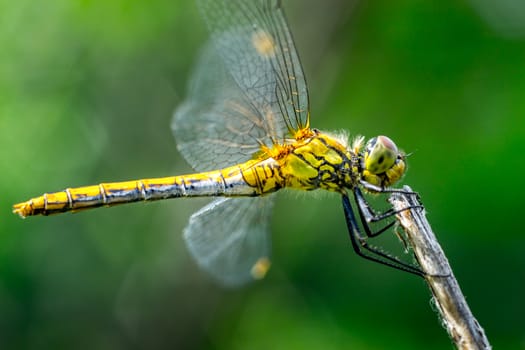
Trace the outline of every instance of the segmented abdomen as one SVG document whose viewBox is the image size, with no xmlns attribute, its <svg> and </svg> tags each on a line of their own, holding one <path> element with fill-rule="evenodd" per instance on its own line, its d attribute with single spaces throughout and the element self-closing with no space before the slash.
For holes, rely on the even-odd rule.
<svg viewBox="0 0 525 350">
<path fill-rule="evenodd" d="M 282 187 L 282 180 L 278 178 L 277 164 L 272 158 L 261 161 L 251 161 L 235 166 L 220 170 L 188 175 L 110 183 L 67 189 L 62 191 L 46 194 L 15 205 L 13 211 L 23 217 L 34 215 L 47 215 L 64 212 L 81 210 L 103 206 L 111 206 L 119 204 L 141 201 L 149 201 L 181 197 L 226 196 L 255 196 L 274 191 Z"/>
</svg>

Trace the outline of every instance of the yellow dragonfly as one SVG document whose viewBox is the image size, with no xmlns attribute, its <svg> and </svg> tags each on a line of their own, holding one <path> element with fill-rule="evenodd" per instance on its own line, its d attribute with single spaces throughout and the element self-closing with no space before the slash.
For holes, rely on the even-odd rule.
<svg viewBox="0 0 525 350">
<path fill-rule="evenodd" d="M 376 193 L 402 191 L 388 188 L 401 178 L 405 171 L 405 156 L 387 136 L 378 136 L 366 142 L 359 135 L 350 143 L 346 134 L 329 133 L 310 128 L 308 90 L 300 61 L 279 0 L 198 0 L 198 5 L 211 33 L 211 42 L 205 47 L 192 79 L 187 98 L 175 111 L 172 127 L 180 152 L 198 173 L 186 175 L 100 184 L 49 193 L 15 205 L 13 211 L 22 217 L 52 214 L 140 201 L 149 201 L 182 197 L 219 197 L 191 216 L 184 232 L 185 242 L 198 264 L 225 285 L 233 286 L 264 277 L 270 265 L 270 250 L 268 224 L 275 191 L 285 188 L 309 191 L 319 189 L 340 193 L 353 247 L 358 254 L 368 259 L 422 276 L 419 269 L 369 245 L 366 240 L 385 231 L 393 222 L 374 233 L 368 224 L 395 215 L 393 209 L 377 216 L 367 203 L 361 191 Z M 354 214 L 354 208 L 348 196 L 349 191 L 353 193 L 359 221 Z"/>
</svg>

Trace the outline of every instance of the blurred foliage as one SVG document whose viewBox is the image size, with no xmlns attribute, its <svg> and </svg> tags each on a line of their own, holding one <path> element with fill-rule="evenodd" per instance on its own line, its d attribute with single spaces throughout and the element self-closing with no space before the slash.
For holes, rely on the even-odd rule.
<svg viewBox="0 0 525 350">
<path fill-rule="evenodd" d="M 183 99 L 190 71 L 207 34 L 192 1 L 87 0 L 38 2 L 24 0 L 0 2 L 0 150 L 1 172 L 0 269 L 0 346 L 4 349 L 122 349 L 135 348 L 296 349 L 343 348 L 368 349 L 440 349 L 452 347 L 431 306 L 426 285 L 416 278 L 360 259 L 352 252 L 337 195 L 280 193 L 273 222 L 274 264 L 266 280 L 239 290 L 222 290 L 195 266 L 185 250 L 180 234 L 190 213 L 206 201 L 178 200 L 161 203 L 138 204 L 77 214 L 22 220 L 10 214 L 12 204 L 42 193 L 92 183 L 169 175 L 191 171 L 177 152 L 169 126 L 173 109 Z M 353 134 L 390 135 L 410 156 L 408 174 L 403 181 L 421 193 L 431 221 L 472 309 L 496 349 L 525 348 L 525 240 L 519 210 L 523 208 L 523 144 L 525 140 L 525 43 L 521 2 L 454 1 L 428 2 L 415 0 L 346 2 L 341 0 L 317 1 L 285 1 L 285 5 L 310 84 L 313 126 L 322 129 L 347 129 Z"/>
</svg>

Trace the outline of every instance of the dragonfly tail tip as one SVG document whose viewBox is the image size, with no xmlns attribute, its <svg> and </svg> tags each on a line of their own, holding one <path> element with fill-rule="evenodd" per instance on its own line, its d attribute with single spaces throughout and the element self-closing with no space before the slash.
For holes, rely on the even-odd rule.
<svg viewBox="0 0 525 350">
<path fill-rule="evenodd" d="M 25 203 L 19 203 L 14 205 L 13 208 L 13 213 L 18 215 L 22 218 L 26 218 L 28 216 L 32 214 L 33 209 L 31 204 L 27 202 L 23 202 Z"/>
</svg>

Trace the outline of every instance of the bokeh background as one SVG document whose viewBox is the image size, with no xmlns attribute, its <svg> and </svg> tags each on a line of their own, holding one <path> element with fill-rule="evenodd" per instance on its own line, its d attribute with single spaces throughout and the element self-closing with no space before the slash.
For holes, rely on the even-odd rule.
<svg viewBox="0 0 525 350">
<path fill-rule="evenodd" d="M 239 290 L 223 290 L 196 268 L 185 248 L 180 234 L 191 213 L 206 202 L 201 200 L 181 200 L 133 205 L 51 217 L 20 219 L 10 213 L 12 204 L 46 192 L 95 183 L 185 173 L 192 171 L 178 153 L 169 126 L 173 109 L 183 100 L 191 69 L 208 34 L 193 1 L 178 0 L 0 1 L 0 348 L 5 349 L 268 349 L 441 349 L 453 347 L 433 311 L 427 286 L 419 278 L 358 259 L 350 246 L 338 196 L 334 195 L 279 193 L 273 221 L 273 266 L 266 279 Z M 525 241 L 523 215 L 525 151 L 525 6 L 518 0 L 476 0 L 429 2 L 414 0 L 388 1 L 288 0 L 285 6 L 310 85 L 313 127 L 330 130 L 348 129 L 352 134 L 389 135 L 407 152 L 413 152 L 404 182 L 420 193 L 435 231 L 449 259 L 472 310 L 496 349 L 525 349 Z"/>
</svg>

